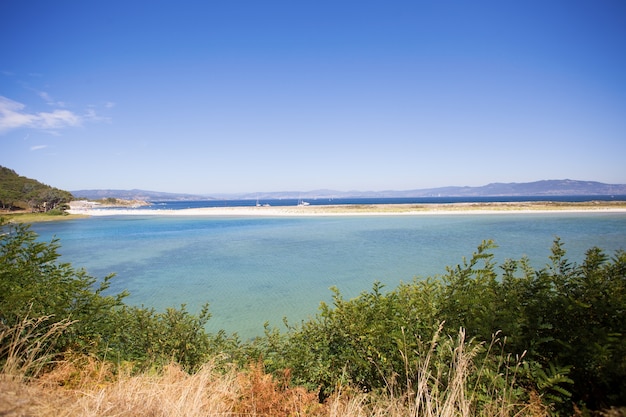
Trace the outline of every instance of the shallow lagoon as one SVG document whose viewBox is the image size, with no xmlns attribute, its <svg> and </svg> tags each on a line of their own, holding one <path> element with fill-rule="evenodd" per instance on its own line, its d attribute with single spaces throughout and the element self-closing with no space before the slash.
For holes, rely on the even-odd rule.
<svg viewBox="0 0 626 417">
<path fill-rule="evenodd" d="M 626 213 L 552 213 L 515 214 L 507 213 L 410 216 L 306 217 L 257 218 L 253 217 L 210 217 L 110 216 L 32 225 L 42 240 L 60 239 L 62 260 L 87 269 L 92 276 L 100 277 L 115 271 L 112 291 L 130 290 L 129 303 L 154 307 L 160 310 L 185 303 L 191 311 L 197 311 L 204 302 L 209 302 L 212 315 L 208 330 L 224 329 L 228 332 L 238 332 L 243 338 L 262 334 L 264 321 L 280 327 L 284 316 L 294 323 L 315 314 L 320 301 L 330 301 L 330 286 L 336 286 L 347 299 L 369 289 L 374 281 L 380 281 L 391 289 L 401 282 L 445 272 L 445 266 L 459 264 L 464 256 L 469 257 L 483 239 L 493 239 L 499 247 L 495 252 L 497 261 L 528 256 L 536 268 L 547 264 L 551 244 L 556 236 L 562 238 L 571 261 L 580 261 L 589 247 L 599 246 L 611 255 L 618 249 L 626 249 Z"/>
</svg>

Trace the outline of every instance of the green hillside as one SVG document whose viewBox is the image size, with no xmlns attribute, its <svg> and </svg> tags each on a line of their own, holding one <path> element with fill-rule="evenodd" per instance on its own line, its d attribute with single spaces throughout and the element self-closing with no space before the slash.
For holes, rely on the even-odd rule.
<svg viewBox="0 0 626 417">
<path fill-rule="evenodd" d="M 29 210 L 32 212 L 47 212 L 62 209 L 66 203 L 70 202 L 74 198 L 70 192 L 62 190 L 43 184 L 36 180 L 21 176 L 14 171 L 8 168 L 0 166 L 0 209 L 9 211 L 22 210 Z"/>
</svg>

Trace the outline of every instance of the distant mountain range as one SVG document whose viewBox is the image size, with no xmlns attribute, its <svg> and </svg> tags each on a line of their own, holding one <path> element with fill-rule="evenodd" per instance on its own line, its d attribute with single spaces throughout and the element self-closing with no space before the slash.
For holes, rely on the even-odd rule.
<svg viewBox="0 0 626 417">
<path fill-rule="evenodd" d="M 209 197 L 201 195 L 190 194 L 172 193 L 134 189 L 130 190 L 108 189 L 93 189 L 89 190 L 82 190 L 70 191 L 75 198 L 82 199 L 96 200 L 110 198 L 115 198 L 127 200 L 152 201 L 170 201 L 185 200 L 190 201 L 212 199 Z"/>
<path fill-rule="evenodd" d="M 320 198 L 388 198 L 417 197 L 483 197 L 516 196 L 589 196 L 626 195 L 626 184 L 609 184 L 591 181 L 566 180 L 546 180 L 524 183 L 492 183 L 479 187 L 457 186 L 399 191 L 392 190 L 380 191 L 354 191 L 316 190 L 303 192 L 297 191 L 221 194 L 208 195 L 169 193 L 134 189 L 130 190 L 82 190 L 70 191 L 76 198 L 95 199 L 102 199 L 110 197 L 131 200 L 156 201 L 235 199 L 278 199 L 301 198 L 305 199 Z"/>
</svg>

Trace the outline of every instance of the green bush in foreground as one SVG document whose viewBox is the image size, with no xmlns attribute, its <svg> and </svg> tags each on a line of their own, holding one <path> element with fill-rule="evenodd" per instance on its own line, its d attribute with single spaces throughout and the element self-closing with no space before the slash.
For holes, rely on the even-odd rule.
<svg viewBox="0 0 626 417">
<path fill-rule="evenodd" d="M 0 330 L 16 328 L 32 318 L 42 330 L 58 324 L 65 330 L 57 337 L 46 339 L 46 346 L 38 348 L 48 356 L 79 351 L 118 363 L 130 363 L 136 369 L 151 369 L 175 360 L 191 372 L 218 356 L 225 361 L 246 364 L 262 358 L 267 371 L 290 369 L 293 382 L 318 390 L 323 398 L 342 385 L 356 386 L 365 391 L 385 391 L 394 395 L 406 395 L 425 379 L 419 375 L 433 375 L 430 391 L 445 391 L 454 380 L 450 363 L 454 363 L 453 341 L 463 328 L 467 346 L 482 368 L 469 373 L 471 398 L 476 407 L 488 407 L 492 392 L 506 390 L 514 401 L 524 401 L 533 391 L 557 411 L 566 411 L 575 403 L 595 409 L 626 404 L 626 255 L 620 250 L 611 259 L 598 248 L 589 249 L 581 265 L 568 262 L 562 242 L 555 240 L 548 265 L 536 271 L 527 259 L 507 260 L 498 266 L 493 260 L 493 243 L 484 241 L 470 259 L 447 269 L 443 275 L 402 284 L 388 292 L 379 284 L 351 300 L 345 300 L 335 288 L 332 306 L 322 302 L 317 317 L 288 327 L 285 332 L 267 327 L 265 336 L 246 343 L 221 332 L 212 336 L 204 330 L 210 315 L 206 305 L 198 315 L 189 313 L 184 306 L 160 312 L 124 304 L 125 293 L 107 295 L 112 274 L 99 281 L 82 270 L 58 261 L 58 242 L 38 243 L 36 234 L 23 225 L 11 225 L 0 223 Z M 7 338 L 0 341 L 0 367 L 8 361 Z"/>
<path fill-rule="evenodd" d="M 118 362 L 131 362 L 140 369 L 168 363 L 173 360 L 190 370 L 198 368 L 209 356 L 224 337 L 220 334 L 212 338 L 207 333 L 204 327 L 210 316 L 206 305 L 198 315 L 190 314 L 183 305 L 180 309 L 171 308 L 161 314 L 151 309 L 127 306 L 124 302 L 127 292 L 114 295 L 105 295 L 113 275 L 108 275 L 100 281 L 88 275 L 84 269 L 75 269 L 69 263 L 59 263 L 58 241 L 38 242 L 36 234 L 23 224 L 4 224 L 0 230 L 0 326 L 11 329 L 28 317 L 35 318 L 45 317 L 45 326 L 69 320 L 74 321 L 52 344 L 47 351 L 62 354 L 69 351 L 89 353 Z"/>
<path fill-rule="evenodd" d="M 404 284 L 384 294 L 379 283 L 371 290 L 347 302 L 336 289 L 332 307 L 323 303 L 316 318 L 290 328 L 281 365 L 292 368 L 299 382 L 322 387 L 323 392 L 330 393 L 337 381 L 345 381 L 369 390 L 408 386 L 416 381 L 418 369 L 410 368 L 424 352 L 424 343 L 432 339 L 440 323 L 444 323 L 443 333 L 452 338 L 461 328 L 467 329 L 467 336 L 475 343 L 493 347 L 482 351 L 484 363 L 508 362 L 518 382 L 527 389 L 538 392 L 544 400 L 559 409 L 567 409 L 572 401 L 595 408 L 626 404 L 626 253 L 619 250 L 611 260 L 598 248 L 589 249 L 581 265 L 570 264 L 559 239 L 554 242 L 549 264 L 539 271 L 531 268 L 527 259 L 516 261 L 508 260 L 498 267 L 493 261 L 492 242 L 483 242 L 470 260 L 447 270 L 443 276 Z M 475 395 L 479 396 L 481 387 L 478 381 Z M 434 369 L 441 365 L 432 362 Z"/>
</svg>

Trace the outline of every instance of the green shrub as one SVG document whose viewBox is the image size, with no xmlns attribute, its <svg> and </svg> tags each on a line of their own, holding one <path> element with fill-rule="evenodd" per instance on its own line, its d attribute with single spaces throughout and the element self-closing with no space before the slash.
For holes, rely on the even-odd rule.
<svg viewBox="0 0 626 417">
<path fill-rule="evenodd" d="M 352 300 L 346 300 L 334 289 L 333 306 L 322 303 L 317 317 L 288 328 L 285 345 L 280 347 L 281 365 L 292 369 L 295 380 L 310 387 L 320 387 L 323 395 L 329 395 L 338 384 L 351 383 L 367 391 L 412 385 L 418 376 L 413 372 L 424 351 L 423 344 L 433 338 L 439 323 L 444 323 L 443 334 L 450 338 L 462 328 L 477 343 L 490 344 L 496 335 L 503 341 L 498 357 L 523 358 L 523 362 L 516 369 L 515 381 L 528 392 L 535 391 L 556 411 L 568 412 L 573 401 L 596 408 L 626 404 L 626 254 L 619 250 L 611 260 L 599 249 L 591 248 L 580 265 L 570 263 L 560 239 L 555 239 L 549 264 L 539 271 L 531 268 L 528 259 L 508 260 L 498 266 L 493 260 L 494 243 L 484 241 L 471 258 L 454 267 L 449 267 L 443 276 L 402 284 L 387 293 L 379 283 Z M 492 368 L 492 375 L 498 375 L 497 360 L 489 360 L 490 351 L 483 351 L 478 359 Z M 433 373 L 446 370 L 433 363 Z"/>
<path fill-rule="evenodd" d="M 76 321 L 56 341 L 56 349 L 60 351 L 71 349 L 84 349 L 91 346 L 115 324 L 110 323 L 110 311 L 123 305 L 122 300 L 127 294 L 123 293 L 113 296 L 105 296 L 104 293 L 108 288 L 113 275 L 107 276 L 100 282 L 88 275 L 84 269 L 74 269 L 70 264 L 58 262 L 58 243 L 56 239 L 48 243 L 36 241 L 37 235 L 25 224 L 9 224 L 2 226 L 0 240 L 0 322 L 10 328 L 28 316 L 34 318 L 49 316 L 48 322 L 59 322 L 66 319 Z"/>
<path fill-rule="evenodd" d="M 222 348 L 227 338 L 221 333 L 212 337 L 205 331 L 205 324 L 210 318 L 207 304 L 198 315 L 190 314 L 183 305 L 180 309 L 171 308 L 162 313 L 158 313 L 151 309 L 127 306 L 123 301 L 128 292 L 112 295 L 105 295 L 114 276 L 110 274 L 99 281 L 88 275 L 84 269 L 75 269 L 70 264 L 59 262 L 58 241 L 44 242 L 37 241 L 37 235 L 25 224 L 5 224 L 0 221 L 0 328 L 13 329 L 29 317 L 36 320 L 43 318 L 45 327 L 71 320 L 71 325 L 65 326 L 62 333 L 48 342 L 47 352 L 58 355 L 68 351 L 81 351 L 120 362 L 133 361 L 140 369 L 176 361 L 188 369 L 197 369 L 210 354 Z M 7 338 L 1 341 L 0 353 L 6 351 Z M 6 354 L 0 361 L 7 361 Z"/>
</svg>

